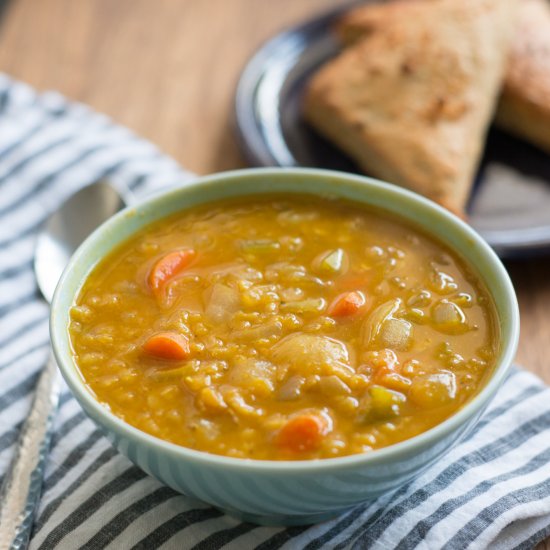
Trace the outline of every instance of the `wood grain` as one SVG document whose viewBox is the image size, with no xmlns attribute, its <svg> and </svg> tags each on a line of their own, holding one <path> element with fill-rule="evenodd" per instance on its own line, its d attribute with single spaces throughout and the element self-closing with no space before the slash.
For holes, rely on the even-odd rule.
<svg viewBox="0 0 550 550">
<path fill-rule="evenodd" d="M 201 174 L 244 166 L 232 126 L 232 103 L 235 84 L 246 61 L 263 41 L 284 28 L 344 2 L 331 0 L 54 0 L 11 0 L 0 27 L 0 69 L 40 89 L 55 89 L 72 98 L 87 103 L 149 139 L 189 169 Z M 550 382 L 550 362 L 547 357 L 550 333 L 550 258 L 507 264 L 518 293 L 522 318 L 522 332 L 517 361 Z"/>
<path fill-rule="evenodd" d="M 247 59 L 264 40 L 285 27 L 335 4 L 329 0 L 278 0 L 274 2 L 262 0 L 88 0 L 13 0 L 0 31 L 0 69 L 41 89 L 53 88 L 72 98 L 85 102 L 153 141 L 188 168 L 201 174 L 243 166 L 232 128 L 232 102 L 236 81 Z"/>
</svg>

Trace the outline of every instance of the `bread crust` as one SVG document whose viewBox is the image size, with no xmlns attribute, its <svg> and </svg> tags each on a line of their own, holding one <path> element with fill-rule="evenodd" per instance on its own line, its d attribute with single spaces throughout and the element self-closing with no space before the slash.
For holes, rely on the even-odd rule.
<svg viewBox="0 0 550 550">
<path fill-rule="evenodd" d="M 550 153 L 550 3 L 546 0 L 522 0 L 518 16 L 517 27 L 512 44 L 501 95 L 496 116 L 496 123 L 508 131 L 530 141 L 544 150 Z"/>
<path fill-rule="evenodd" d="M 518 7 L 514 36 L 511 43 L 501 94 L 495 116 L 496 125 L 530 142 L 550 153 L 550 0 L 521 0 Z M 344 44 L 349 45 L 368 35 L 381 30 L 388 20 L 406 16 L 412 18 L 420 16 L 426 4 L 433 4 L 456 1 L 454 0 L 394 0 L 387 3 L 367 4 L 350 11 L 341 18 L 335 26 L 336 32 Z"/>
<path fill-rule="evenodd" d="M 506 53 L 513 26 L 515 0 L 398 0 L 390 4 L 368 6 L 362 9 L 367 15 L 369 30 L 360 37 L 356 34 L 352 45 L 316 73 L 309 84 L 304 101 L 305 116 L 318 130 L 348 153 L 368 173 L 419 192 L 460 213 L 464 209 L 483 146 L 486 131 L 494 110 L 503 74 Z M 351 28 L 344 19 L 339 28 Z"/>
</svg>

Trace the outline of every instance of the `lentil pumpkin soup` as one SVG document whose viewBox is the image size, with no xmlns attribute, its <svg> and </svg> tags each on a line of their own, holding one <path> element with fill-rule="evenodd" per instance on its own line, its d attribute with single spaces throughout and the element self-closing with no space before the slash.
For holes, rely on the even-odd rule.
<svg viewBox="0 0 550 550">
<path fill-rule="evenodd" d="M 348 201 L 297 195 L 272 195 L 199 205 L 146 227 L 110 254 L 87 278 L 72 310 L 69 329 L 75 360 L 86 383 L 98 400 L 126 422 L 155 436 L 193 449 L 236 457 L 260 459 L 301 459 L 326 458 L 365 452 L 404 440 L 431 428 L 453 414 L 479 390 L 494 367 L 500 343 L 494 304 L 480 280 L 464 262 L 439 242 L 393 216 Z"/>
</svg>

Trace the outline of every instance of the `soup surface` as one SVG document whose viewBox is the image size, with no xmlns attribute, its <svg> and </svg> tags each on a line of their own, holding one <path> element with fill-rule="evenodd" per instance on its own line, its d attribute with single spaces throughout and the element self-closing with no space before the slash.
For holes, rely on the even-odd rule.
<svg viewBox="0 0 550 550">
<path fill-rule="evenodd" d="M 324 458 L 367 452 L 411 437 L 430 428 L 452 415 L 478 391 L 493 368 L 499 347 L 495 307 L 478 277 L 445 246 L 393 217 L 346 201 L 289 195 L 272 195 L 220 202 L 191 208 L 147 227 L 118 248 L 91 272 L 71 310 L 70 335 L 76 363 L 94 396 L 123 420 L 150 434 L 190 448 L 228 456 L 261 459 L 301 459 Z"/>
</svg>

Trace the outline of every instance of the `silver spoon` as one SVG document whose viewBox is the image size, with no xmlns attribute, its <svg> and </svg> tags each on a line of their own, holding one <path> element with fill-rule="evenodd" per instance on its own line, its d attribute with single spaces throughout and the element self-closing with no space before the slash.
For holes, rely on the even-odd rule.
<svg viewBox="0 0 550 550">
<path fill-rule="evenodd" d="M 58 371 L 52 352 L 39 378 L 31 408 L 21 430 L 15 454 L 0 489 L 0 548 L 15 550 L 27 548 L 35 511 L 41 492 L 43 475 L 52 435 L 54 418 L 59 396 Z M 37 239 L 34 268 L 39 288 L 45 299 L 50 303 L 62 272 L 76 248 L 94 229 L 124 206 L 125 202 L 132 202 L 129 192 L 125 201 L 112 186 L 105 182 L 98 182 L 81 190 L 67 200 L 45 223 Z"/>
</svg>

